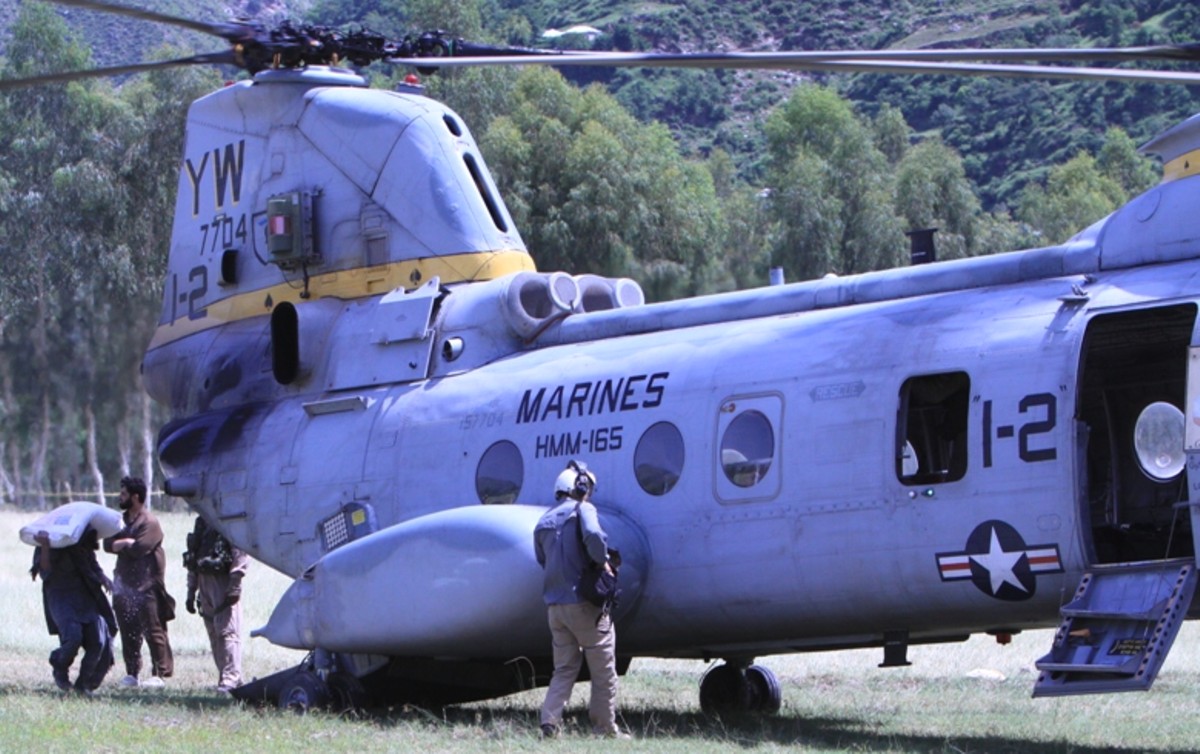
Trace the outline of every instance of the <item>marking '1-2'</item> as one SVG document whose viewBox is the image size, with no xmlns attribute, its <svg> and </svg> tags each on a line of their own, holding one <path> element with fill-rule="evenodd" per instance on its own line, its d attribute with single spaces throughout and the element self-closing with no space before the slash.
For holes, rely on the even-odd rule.
<svg viewBox="0 0 1200 754">
<path fill-rule="evenodd" d="M 1032 414 L 1034 418 L 1018 426 L 1011 424 L 993 426 L 993 401 L 989 400 L 983 402 L 982 434 L 983 446 L 983 464 L 985 468 L 993 466 L 993 440 L 1003 440 L 1017 437 L 1019 459 L 1028 463 L 1056 460 L 1057 455 L 1052 438 L 1047 448 L 1045 439 L 1037 436 L 1050 434 L 1056 426 L 1057 402 L 1056 396 L 1051 393 L 1038 393 L 1025 396 L 1017 403 L 1020 414 Z"/>
</svg>

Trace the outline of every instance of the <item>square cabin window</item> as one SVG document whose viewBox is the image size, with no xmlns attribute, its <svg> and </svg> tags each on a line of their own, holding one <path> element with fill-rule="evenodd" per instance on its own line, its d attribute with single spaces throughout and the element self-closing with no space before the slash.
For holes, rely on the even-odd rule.
<svg viewBox="0 0 1200 754">
<path fill-rule="evenodd" d="M 968 413 L 970 382 L 966 372 L 945 373 L 912 377 L 905 381 L 900 392 L 897 435 L 896 472 L 900 481 L 907 485 L 935 484 L 959 480 L 965 475 L 967 464 Z"/>
</svg>

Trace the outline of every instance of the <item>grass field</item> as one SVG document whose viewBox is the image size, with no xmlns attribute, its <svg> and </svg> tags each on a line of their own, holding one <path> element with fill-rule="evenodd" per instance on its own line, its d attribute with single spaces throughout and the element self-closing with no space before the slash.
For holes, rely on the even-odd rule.
<svg viewBox="0 0 1200 754">
<path fill-rule="evenodd" d="M 1200 752 L 1200 626 L 1186 625 L 1151 692 L 1058 699 L 1031 699 L 1034 660 L 1049 649 L 1050 631 L 1027 632 L 1003 648 L 984 636 L 956 645 L 911 648 L 912 667 L 880 670 L 881 651 L 870 650 L 764 658 L 761 662 L 777 672 L 784 690 L 783 710 L 775 717 L 720 720 L 705 718 L 698 709 L 698 681 L 706 666 L 697 661 L 636 660 L 621 685 L 621 718 L 636 739 L 629 742 L 597 741 L 583 734 L 587 685 L 577 685 L 569 711 L 573 724 L 561 740 L 541 743 L 536 736 L 541 689 L 489 702 L 429 711 L 408 707 L 377 710 L 362 718 L 320 713 L 299 717 L 287 713 L 243 708 L 212 691 L 216 678 L 200 619 L 183 611 L 169 629 L 176 656 L 176 676 L 163 691 L 119 688 L 120 660 L 93 700 L 61 695 L 52 684 L 46 657 L 57 641 L 46 634 L 40 606 L 40 586 L 30 582 L 27 571 L 32 550 L 18 541 L 17 530 L 35 514 L 1 511 L 0 526 L 0 752 L 104 752 L 462 752 L 577 751 L 714 752 L 718 751 L 1024 753 Z M 245 632 L 264 623 L 288 580 L 261 565 L 252 569 L 245 586 Z M 169 560 L 168 587 L 181 603 L 185 589 L 180 557 L 191 518 L 182 514 L 162 514 Z M 262 676 L 296 663 L 301 654 L 244 638 L 244 671 L 248 677 Z M 101 563 L 111 572 L 112 556 L 101 554 Z"/>
</svg>

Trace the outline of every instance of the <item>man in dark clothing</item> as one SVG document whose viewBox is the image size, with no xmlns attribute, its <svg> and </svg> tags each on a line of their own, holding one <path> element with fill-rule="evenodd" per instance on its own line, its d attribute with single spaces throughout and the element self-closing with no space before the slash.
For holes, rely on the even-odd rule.
<svg viewBox="0 0 1200 754">
<path fill-rule="evenodd" d="M 616 721 L 616 697 L 618 685 L 615 657 L 616 635 L 609 611 L 586 600 L 576 591 L 580 576 L 590 564 L 610 569 L 606 535 L 590 498 L 595 488 L 596 478 L 582 463 L 573 460 L 555 481 L 555 506 L 546 512 L 535 527 L 534 546 L 536 559 L 544 569 L 543 598 L 548 610 L 548 621 L 551 632 L 554 669 L 540 713 L 541 734 L 549 739 L 558 736 L 563 711 L 585 660 L 591 677 L 589 716 L 593 732 L 598 735 L 626 739 L 631 737 L 618 728 Z"/>
<path fill-rule="evenodd" d="M 175 600 L 165 591 L 165 555 L 162 548 L 163 534 L 158 520 L 145 507 L 146 485 L 141 479 L 126 477 L 121 480 L 120 506 L 123 511 L 124 529 L 104 541 L 104 549 L 117 555 L 114 571 L 114 606 L 122 637 L 122 651 L 127 673 L 121 685 L 160 687 L 173 672 L 173 656 L 166 625 L 174 616 Z M 143 639 L 148 643 L 152 664 L 152 677 L 138 681 L 142 664 L 141 651 Z"/>
<path fill-rule="evenodd" d="M 43 600 L 49 634 L 59 636 L 59 647 L 49 655 L 56 685 L 63 691 L 72 690 L 69 671 L 81 646 L 84 651 L 74 689 L 83 694 L 89 694 L 98 687 L 114 662 L 111 640 L 116 631 L 116 623 L 105 592 L 111 592 L 112 584 L 98 563 L 95 552 L 99 548 L 95 530 L 87 528 L 77 544 L 51 549 L 49 536 L 43 531 L 35 536 L 37 547 L 30 573 L 35 581 L 40 574 L 43 581 Z"/>
</svg>

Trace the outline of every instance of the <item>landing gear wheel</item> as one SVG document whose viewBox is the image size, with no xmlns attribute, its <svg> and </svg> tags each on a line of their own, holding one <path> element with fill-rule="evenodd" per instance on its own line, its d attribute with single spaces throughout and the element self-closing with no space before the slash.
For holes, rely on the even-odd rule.
<svg viewBox="0 0 1200 754">
<path fill-rule="evenodd" d="M 341 671 L 330 674 L 327 680 L 331 708 L 334 712 L 355 714 L 363 710 L 367 705 L 369 696 L 360 680 L 351 673 Z"/>
<path fill-rule="evenodd" d="M 281 688 L 278 698 L 278 705 L 280 709 L 289 710 L 297 714 L 305 714 L 311 710 L 325 706 L 329 701 L 329 690 L 325 683 L 313 672 L 305 670 L 298 670 Z"/>
<path fill-rule="evenodd" d="M 744 713 L 750 709 L 751 687 L 743 670 L 738 666 L 726 663 L 709 670 L 702 679 L 700 687 L 700 703 L 702 711 L 707 715 L 714 716 L 733 713 Z"/>
<path fill-rule="evenodd" d="M 757 665 L 751 665 L 745 672 L 746 680 L 750 689 L 750 708 L 754 711 L 769 714 L 775 714 L 780 710 L 782 698 L 781 688 L 775 674 L 768 668 Z"/>
</svg>

